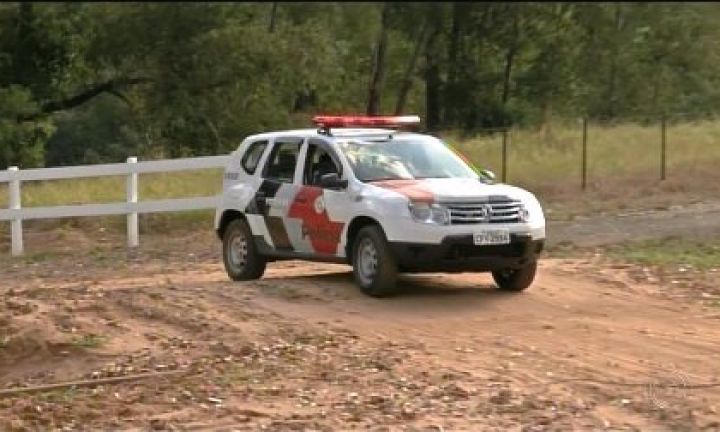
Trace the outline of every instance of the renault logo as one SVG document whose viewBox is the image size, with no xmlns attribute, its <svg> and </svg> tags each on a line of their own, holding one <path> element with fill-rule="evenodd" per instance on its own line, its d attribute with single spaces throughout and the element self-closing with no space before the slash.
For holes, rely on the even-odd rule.
<svg viewBox="0 0 720 432">
<path fill-rule="evenodd" d="M 487 222 L 489 221 L 492 213 L 492 207 L 488 204 L 482 204 L 478 209 L 478 214 L 482 221 Z"/>
</svg>

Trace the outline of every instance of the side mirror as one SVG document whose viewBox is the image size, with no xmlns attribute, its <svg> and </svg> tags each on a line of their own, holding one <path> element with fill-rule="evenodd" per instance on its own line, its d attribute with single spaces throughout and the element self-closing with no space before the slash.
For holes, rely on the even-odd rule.
<svg viewBox="0 0 720 432">
<path fill-rule="evenodd" d="M 329 173 L 321 176 L 320 181 L 320 186 L 324 188 L 333 189 L 345 189 L 348 185 L 348 181 L 340 179 L 337 173 Z"/>
<path fill-rule="evenodd" d="M 496 181 L 496 177 L 495 173 L 487 169 L 484 169 L 480 171 L 480 174 L 485 177 L 492 181 Z"/>
</svg>

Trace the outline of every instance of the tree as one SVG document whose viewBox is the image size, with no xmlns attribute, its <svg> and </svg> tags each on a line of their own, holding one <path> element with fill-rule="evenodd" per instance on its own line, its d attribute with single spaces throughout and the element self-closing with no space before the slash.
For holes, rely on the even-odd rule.
<svg viewBox="0 0 720 432">
<path fill-rule="evenodd" d="M 389 3 L 385 3 L 382 10 L 380 22 L 380 28 L 377 45 L 374 54 L 373 68 L 369 87 L 367 111 L 367 115 L 377 115 L 380 111 L 380 103 L 382 90 L 382 86 L 385 72 L 385 62 L 388 39 L 388 31 L 390 11 Z"/>
<path fill-rule="evenodd" d="M 581 115 L 618 120 L 680 112 L 693 116 L 717 112 L 720 100 L 720 30 L 716 25 L 720 12 L 718 4 L 671 5 L 632 3 L 387 3 L 362 4 L 342 3 L 281 4 L 93 3 L 0 3 L 0 170 L 8 165 L 31 166 L 117 160 L 132 152 L 146 158 L 225 153 L 249 133 L 307 125 L 311 114 L 319 112 L 383 112 L 383 107 L 392 107 L 396 113 L 423 112 L 428 130 L 454 129 L 471 132 L 517 125 L 549 125 L 554 119 Z"/>
</svg>

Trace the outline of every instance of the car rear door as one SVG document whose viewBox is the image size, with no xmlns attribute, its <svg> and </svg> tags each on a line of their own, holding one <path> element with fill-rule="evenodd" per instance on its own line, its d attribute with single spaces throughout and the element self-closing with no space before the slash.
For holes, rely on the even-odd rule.
<svg viewBox="0 0 720 432">
<path fill-rule="evenodd" d="M 280 137 L 273 140 L 271 151 L 266 160 L 262 173 L 262 181 L 246 211 L 249 214 L 254 214 L 262 216 L 263 226 L 253 232 L 257 235 L 261 235 L 265 243 L 264 247 L 279 252 L 291 252 L 295 250 L 287 228 L 287 213 L 291 202 L 298 190 L 297 177 L 298 162 L 303 139 L 297 138 Z"/>
</svg>

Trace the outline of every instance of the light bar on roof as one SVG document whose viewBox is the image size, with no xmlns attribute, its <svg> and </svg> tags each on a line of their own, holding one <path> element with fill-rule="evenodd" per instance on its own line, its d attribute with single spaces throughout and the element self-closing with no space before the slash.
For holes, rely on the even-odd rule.
<svg viewBox="0 0 720 432">
<path fill-rule="evenodd" d="M 395 116 L 344 116 L 318 115 L 312 119 L 317 126 L 326 128 L 335 127 L 362 127 L 377 126 L 392 127 L 412 126 L 420 124 L 420 119 L 418 115 Z"/>
</svg>

